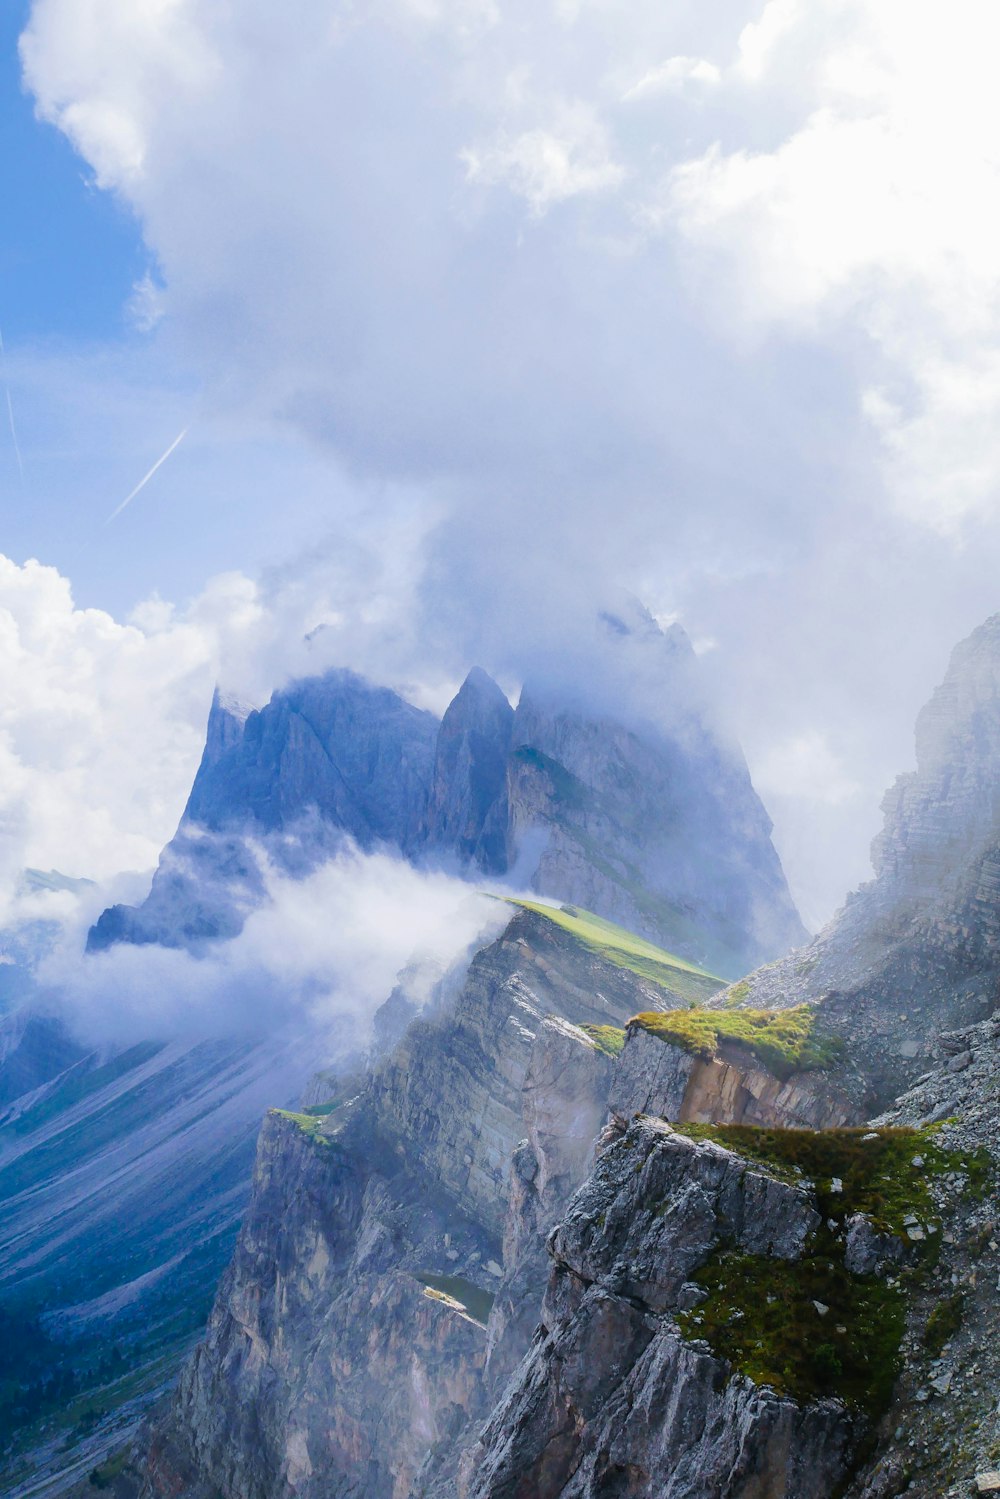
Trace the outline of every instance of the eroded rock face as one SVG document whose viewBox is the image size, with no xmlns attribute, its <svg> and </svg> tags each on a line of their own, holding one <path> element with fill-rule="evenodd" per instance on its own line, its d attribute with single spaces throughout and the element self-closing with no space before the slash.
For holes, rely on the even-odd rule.
<svg viewBox="0 0 1000 1499">
<path fill-rule="evenodd" d="M 818 1071 L 796 1073 L 788 1079 L 776 1078 L 744 1048 L 724 1042 L 715 1058 L 703 1058 L 668 1043 L 635 1022 L 628 1027 L 628 1039 L 616 1072 L 609 1100 L 611 1111 L 626 1119 L 634 1113 L 650 1114 L 680 1122 L 741 1124 L 784 1127 L 833 1128 L 855 1120 L 855 1102 Z"/>
<path fill-rule="evenodd" d="M 606 916 L 716 971 L 736 973 L 802 942 L 806 935 L 792 903 L 770 836 L 771 822 L 757 796 L 738 748 L 724 745 L 692 716 L 672 736 L 649 725 L 631 725 L 593 716 L 530 684 L 523 692 L 514 718 L 508 774 L 509 860 L 529 863 L 532 888 Z"/>
<path fill-rule="evenodd" d="M 363 1081 L 344 1085 L 349 1101 L 311 1132 L 287 1117 L 271 1116 L 262 1135 L 252 1201 L 234 1260 L 220 1290 L 207 1337 L 184 1376 L 171 1414 L 155 1435 L 147 1470 L 146 1494 L 253 1499 L 293 1494 L 303 1499 L 353 1495 L 398 1499 L 413 1492 L 448 1493 L 463 1434 L 489 1411 L 489 1391 L 523 1355 L 534 1329 L 547 1270 L 543 1236 L 587 1170 L 605 1108 L 612 1064 L 578 1025 L 620 1023 L 635 1007 L 656 1002 L 655 986 L 593 957 L 545 918 L 522 911 L 500 939 L 475 957 L 460 993 L 441 1010 L 417 1019 Z M 511 1155 L 532 1165 L 511 1178 Z"/>
<path fill-rule="evenodd" d="M 701 1499 L 784 1496 L 788 1499 L 828 1499 L 847 1469 L 856 1435 L 853 1422 L 838 1401 L 821 1401 L 804 1408 L 736 1376 L 702 1344 L 685 1341 L 672 1314 L 682 1303 L 682 1289 L 721 1241 L 749 1252 L 795 1261 L 820 1220 L 806 1192 L 777 1180 L 711 1143 L 696 1144 L 654 1121 L 638 1120 L 604 1151 L 548 1242 L 552 1266 L 539 1332 L 511 1385 L 462 1465 L 460 1493 L 468 1499 L 594 1499 L 604 1495 Z"/>
<path fill-rule="evenodd" d="M 432 783 L 426 817 L 425 833 L 430 850 L 438 847 L 454 853 L 462 866 L 471 864 L 489 873 L 503 873 L 507 867 L 506 829 L 507 825 L 506 773 L 514 711 L 499 686 L 482 669 L 474 668 L 444 715 L 438 735 Z"/>
<path fill-rule="evenodd" d="M 849 1041 L 854 1075 L 851 1086 L 863 1116 L 879 1111 L 929 1066 L 938 1034 L 983 1020 L 994 1011 L 1000 980 L 1000 647 L 1000 617 L 991 618 L 954 650 L 946 677 L 920 715 L 916 731 L 917 771 L 900 776 L 883 801 L 884 827 L 872 846 L 876 879 L 861 887 L 810 945 L 754 973 L 740 988 L 739 1003 L 765 1008 L 818 1001 L 826 1023 Z"/>
<path fill-rule="evenodd" d="M 912 1294 L 903 1349 L 903 1365 L 892 1405 L 881 1422 L 876 1450 L 846 1491 L 848 1499 L 891 1499 L 904 1492 L 915 1499 L 957 1499 L 976 1490 L 976 1475 L 991 1468 L 1000 1449 L 1000 1299 L 997 1294 L 1000 1245 L 1000 1022 L 996 1018 L 937 1038 L 928 1073 L 872 1125 L 918 1126 L 937 1121 L 933 1139 L 947 1148 L 978 1155 L 979 1171 L 974 1181 L 965 1170 L 926 1177 L 936 1215 L 932 1264 Z M 950 1069 L 954 1056 L 970 1057 L 958 1074 Z M 944 1332 L 934 1335 L 944 1320 Z"/>
</svg>

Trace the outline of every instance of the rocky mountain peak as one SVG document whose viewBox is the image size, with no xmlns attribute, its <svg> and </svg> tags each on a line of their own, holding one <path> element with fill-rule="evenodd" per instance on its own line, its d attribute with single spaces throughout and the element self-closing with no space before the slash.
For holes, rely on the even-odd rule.
<svg viewBox="0 0 1000 1499">
<path fill-rule="evenodd" d="M 431 848 L 449 851 L 464 866 L 471 864 L 489 873 L 502 873 L 506 867 L 506 765 L 514 712 L 498 684 L 482 669 L 474 666 L 445 713 L 439 729 L 432 782 L 425 825 L 425 836 Z"/>
<path fill-rule="evenodd" d="M 259 709 L 217 692 L 209 716 L 205 750 L 178 833 L 164 853 L 148 900 L 138 911 L 118 906 L 103 915 L 89 938 L 91 950 L 122 941 L 196 945 L 238 932 L 248 911 L 266 897 L 255 848 L 292 874 L 303 873 L 350 838 L 363 850 L 387 845 L 414 862 L 443 865 L 474 878 L 498 876 L 620 922 L 718 971 L 735 974 L 805 938 L 770 838 L 771 824 L 752 786 L 741 751 L 715 725 L 694 651 L 679 624 L 663 629 L 642 607 L 627 599 L 622 609 L 600 615 L 573 659 L 550 661 L 523 690 L 516 712 L 488 672 L 474 666 L 440 722 L 397 695 L 344 669 L 289 683 Z"/>
<path fill-rule="evenodd" d="M 915 733 L 917 770 L 900 776 L 884 799 L 885 826 L 872 846 L 875 874 L 911 897 L 939 894 L 943 882 L 953 889 L 968 859 L 1000 840 L 1000 615 L 994 615 L 955 648 L 944 679 L 918 716 Z"/>
</svg>

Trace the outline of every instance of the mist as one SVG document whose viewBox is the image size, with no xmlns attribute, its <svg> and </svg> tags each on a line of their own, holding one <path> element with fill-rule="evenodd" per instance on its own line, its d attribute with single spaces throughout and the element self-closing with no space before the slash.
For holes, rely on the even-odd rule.
<svg viewBox="0 0 1000 1499">
<path fill-rule="evenodd" d="M 414 963 L 441 975 L 466 965 L 474 950 L 496 936 L 511 916 L 508 906 L 441 872 L 421 872 L 389 853 L 364 854 L 351 846 L 301 879 L 288 879 L 262 861 L 267 899 L 249 915 L 240 934 L 196 956 L 185 949 L 122 944 L 82 957 L 87 911 L 65 925 L 58 946 L 38 965 L 39 1006 L 59 1018 L 86 1045 L 118 1047 L 140 1041 L 244 1036 L 252 1040 L 314 1037 L 316 1067 L 367 1045 L 373 1013 L 389 995 L 403 969 Z"/>
</svg>

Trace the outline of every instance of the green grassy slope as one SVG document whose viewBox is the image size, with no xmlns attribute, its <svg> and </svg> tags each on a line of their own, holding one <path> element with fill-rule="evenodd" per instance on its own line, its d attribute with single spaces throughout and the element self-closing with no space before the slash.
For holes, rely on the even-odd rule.
<svg viewBox="0 0 1000 1499">
<path fill-rule="evenodd" d="M 652 982 L 683 1002 L 703 1002 L 726 986 L 727 981 L 661 948 L 649 941 L 603 918 L 575 906 L 565 905 L 557 907 L 528 900 L 505 897 L 509 903 L 533 912 L 566 931 L 596 956 L 619 967 L 627 969 Z"/>
</svg>

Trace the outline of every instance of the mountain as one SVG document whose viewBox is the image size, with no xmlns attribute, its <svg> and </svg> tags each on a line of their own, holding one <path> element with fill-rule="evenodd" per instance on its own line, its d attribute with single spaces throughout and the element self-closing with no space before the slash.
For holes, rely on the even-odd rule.
<svg viewBox="0 0 1000 1499">
<path fill-rule="evenodd" d="M 277 691 L 263 709 L 248 709 L 216 692 L 210 712 L 204 752 L 177 834 L 164 852 L 148 898 L 139 909 L 115 905 L 102 915 L 90 933 L 88 949 L 97 952 L 119 941 L 190 946 L 238 934 L 248 912 L 266 898 L 265 882 L 254 844 L 282 871 L 299 875 L 334 852 L 345 836 L 367 851 L 384 842 L 405 850 L 417 836 L 429 790 L 438 726 L 432 715 L 414 708 L 390 690 L 373 686 L 348 671 L 333 671 Z"/>
<path fill-rule="evenodd" d="M 995 794 L 1000 776 L 1000 620 L 992 620 L 956 650 L 945 682 L 919 720 L 917 769 L 889 793 L 873 879 L 810 946 L 730 984 L 575 906 L 522 905 L 501 937 L 475 957 L 464 983 L 415 1016 L 396 1011 L 388 1047 L 308 1114 L 271 1113 L 261 1134 L 251 1202 L 203 1342 L 184 1372 L 175 1397 L 109 1482 L 144 1499 L 398 1499 L 719 1499 L 886 1499 L 1000 1492 L 1000 1328 L 995 1290 L 1000 1181 L 996 912 L 989 885 L 1000 842 Z"/>
<path fill-rule="evenodd" d="M 458 1433 L 485 1410 L 529 1343 L 539 1297 L 546 1221 L 585 1173 L 615 1070 L 604 1038 L 619 1036 L 629 1014 L 716 992 L 721 982 L 653 949 L 638 960 L 629 935 L 577 916 L 567 925 L 539 908 L 518 910 L 500 938 L 476 955 L 458 995 L 412 1021 L 391 1051 L 312 1114 L 271 1113 L 262 1132 L 251 1206 L 203 1346 L 185 1373 L 171 1416 L 154 1436 L 148 1484 L 152 1493 L 208 1493 L 337 1495 L 409 1493 L 452 1480 Z M 656 961 L 659 981 L 646 976 Z"/>
<path fill-rule="evenodd" d="M 871 849 L 876 877 L 853 894 L 829 925 L 808 945 L 753 974 L 728 997 L 745 1006 L 792 1006 L 805 1002 L 819 1005 L 830 1026 L 849 1036 L 865 1082 L 862 1104 L 868 1112 L 884 1106 L 927 1067 L 939 1034 L 983 1020 L 994 1011 L 1000 975 L 1000 617 L 990 618 L 954 649 L 945 678 L 918 717 L 915 737 L 917 769 L 900 776 L 883 799 L 884 824 Z"/>
<path fill-rule="evenodd" d="M 636 923 L 648 936 L 622 935 L 604 919 L 540 906 L 517 919 L 496 979 L 503 996 L 479 995 L 492 1020 L 444 1012 L 472 982 L 422 960 L 406 970 L 374 1025 L 369 1071 L 357 1078 L 356 1134 L 380 1152 L 397 1105 L 407 1122 L 391 1149 L 409 1150 L 417 1183 L 396 1206 L 403 1222 L 416 1191 L 455 1193 L 453 1174 L 434 1185 L 454 1142 L 424 1156 L 431 1115 L 490 1119 L 482 1193 L 460 1209 L 499 1265 L 504 1214 L 486 1198 L 503 1192 L 508 1157 L 522 1126 L 519 1080 L 538 1012 L 568 1016 L 570 1039 L 544 1025 L 546 1035 L 607 1074 L 609 1061 L 575 1025 L 625 1020 L 633 1010 L 706 998 L 724 981 L 697 970 L 706 953 L 739 944 L 755 953 L 762 938 L 755 864 L 776 865 L 765 818 L 736 752 L 704 725 L 696 754 L 692 725 L 704 709 L 688 678 L 697 663 L 679 634 L 650 633 L 664 715 L 658 726 L 635 711 L 620 652 L 634 642 L 624 625 L 607 635 L 613 681 L 589 697 L 539 684 L 526 690 L 516 711 L 486 673 L 474 668 L 441 721 L 346 671 L 291 683 L 258 708 L 215 694 L 203 756 L 178 832 L 164 852 L 146 902 L 105 912 L 90 933 L 92 954 L 119 942 L 189 948 L 195 957 L 238 934 L 248 914 L 267 900 L 266 865 L 294 879 L 350 841 L 364 849 L 392 849 L 415 864 L 505 886 L 586 888 L 603 917 L 643 897 L 643 880 L 661 880 Z M 29 1465 L 54 1494 L 75 1466 L 92 1465 L 124 1438 L 176 1369 L 203 1319 L 246 1205 L 257 1125 L 266 1105 L 326 1107 L 341 1087 L 337 1068 L 307 1083 L 319 1053 L 316 1038 L 147 1039 L 131 1045 L 89 1045 L 65 1030 L 51 1004 L 8 1016 L 0 1045 L 0 1318 L 10 1318 L 0 1422 L 6 1445 L 0 1486 L 16 1486 Z M 693 849 L 702 826 L 707 856 L 720 852 L 715 792 L 694 795 L 698 753 L 713 783 L 720 764 L 736 766 L 734 804 L 751 813 L 731 834 L 755 850 L 745 861 L 745 890 L 725 915 L 707 873 L 699 884 L 679 871 L 674 907 L 660 897 L 684 838 Z M 533 1321 L 542 1255 L 538 1234 L 505 1294 L 516 1325 Z M 650 779 L 649 834 L 640 856 L 627 853 L 641 839 L 616 778 Z M 447 1054 L 470 1070 L 464 1090 L 435 1105 Z M 800 931 L 780 878 L 773 902 L 787 933 Z M 591 1103 L 576 1147 L 586 1155 L 605 1099 Z M 662 927 L 677 935 L 683 956 L 663 962 L 655 941 Z M 357 1053 L 358 1036 L 322 1052 Z M 499 1066 L 509 1073 L 509 1091 L 498 1103 Z M 558 1188 L 558 1202 L 583 1169 L 574 1168 Z"/>
<path fill-rule="evenodd" d="M 676 624 L 665 633 L 642 612 L 632 626 L 616 618 L 602 633 L 611 664 L 632 670 L 634 649 L 656 668 L 643 690 L 652 707 L 637 711 L 626 677 L 584 697 L 575 687 L 527 684 L 514 711 L 498 685 L 478 667 L 471 671 L 441 721 L 347 671 L 335 671 L 282 688 L 263 709 L 249 709 L 215 694 L 203 757 L 178 832 L 163 853 L 149 896 L 140 908 L 113 906 L 93 926 L 87 946 L 94 952 L 121 941 L 193 947 L 238 934 L 249 912 L 267 898 L 262 858 L 291 875 L 304 873 L 350 839 L 364 850 L 388 846 L 419 865 L 443 866 L 475 880 L 498 879 L 585 907 L 732 977 L 806 939 L 770 837 L 772 825 L 751 783 L 741 752 L 716 726 L 688 639 Z"/>
</svg>

